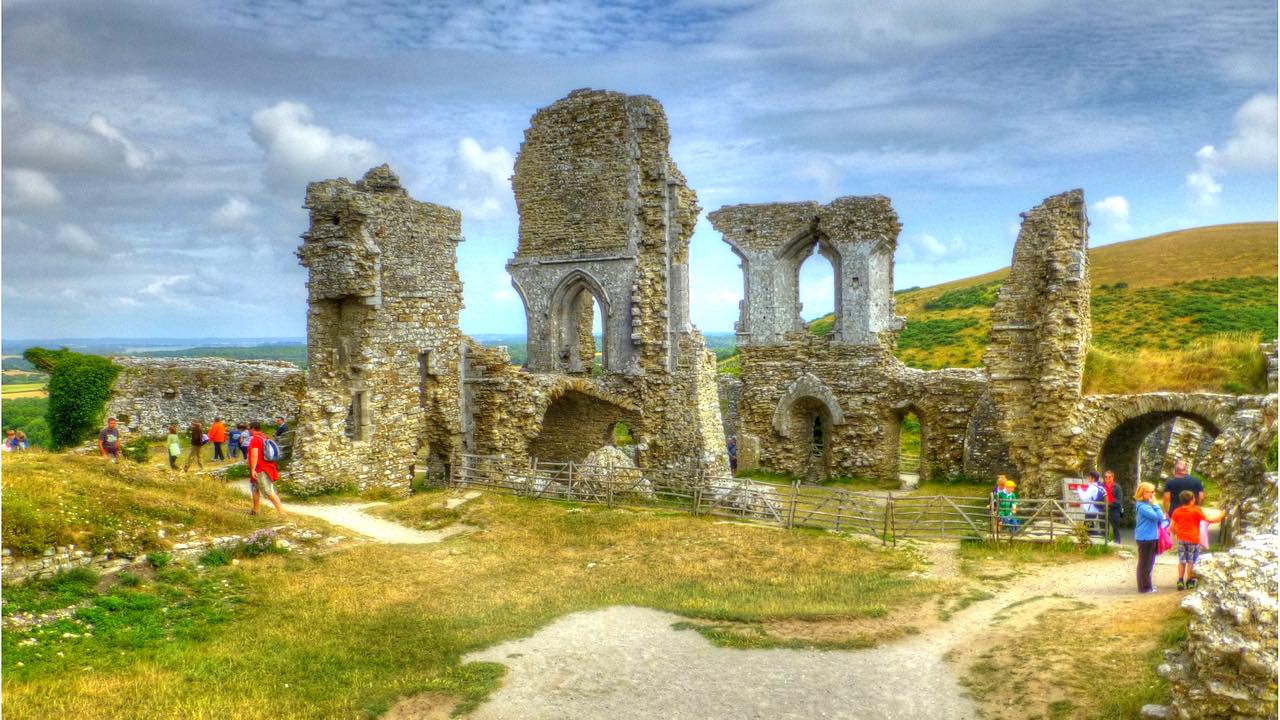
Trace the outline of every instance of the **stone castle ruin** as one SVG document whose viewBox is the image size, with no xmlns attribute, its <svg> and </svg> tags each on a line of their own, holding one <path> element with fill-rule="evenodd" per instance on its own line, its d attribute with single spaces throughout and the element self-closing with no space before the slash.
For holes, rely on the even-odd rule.
<svg viewBox="0 0 1280 720">
<path fill-rule="evenodd" d="M 414 475 L 443 476 L 460 453 L 502 457 L 510 463 L 581 461 L 625 436 L 635 441 L 627 451 L 639 467 L 719 474 L 727 472 L 726 438 L 735 440 L 739 465 L 818 479 L 841 476 L 894 480 L 900 473 L 899 436 L 903 417 L 914 414 L 921 426 L 920 474 L 927 477 L 1005 473 L 1020 480 L 1023 494 L 1055 496 L 1063 478 L 1112 467 L 1126 487 L 1162 459 L 1156 447 L 1192 448 L 1210 475 L 1241 464 L 1240 437 L 1257 432 L 1275 436 L 1274 412 L 1264 412 L 1269 397 L 1194 393 L 1084 396 L 1081 381 L 1089 339 L 1088 219 L 1082 190 L 1060 193 L 1024 214 L 1009 273 L 992 311 L 990 343 L 980 368 L 917 370 L 893 356 L 903 319 L 894 315 L 893 260 L 901 225 L 888 197 L 727 206 L 707 217 L 741 261 L 745 290 L 736 330 L 741 356 L 741 380 L 717 379 L 715 360 L 689 319 L 688 245 L 701 208 L 668 151 L 670 134 L 663 107 L 654 98 L 581 89 L 534 114 L 516 161 L 512 183 L 519 215 L 519 243 L 507 266 L 528 318 L 528 365 L 515 368 L 503 349 L 482 346 L 460 333 L 462 286 L 456 269 L 461 213 L 409 197 L 390 167 L 373 168 L 360 181 L 326 180 L 307 187 L 310 224 L 297 255 L 309 272 L 308 360 L 305 382 L 268 379 L 276 369 L 254 369 L 237 401 L 250 413 L 264 403 L 297 413 L 292 483 L 312 492 L 340 484 L 407 492 Z M 122 375 L 112 407 L 141 418 L 179 417 L 183 408 L 218 404 L 199 391 L 201 372 L 187 371 L 187 389 L 149 387 L 142 368 Z M 829 260 L 834 271 L 835 320 L 827 336 L 815 336 L 800 317 L 799 266 L 815 251 Z M 598 355 L 592 325 L 597 316 L 602 334 Z"/>
</svg>

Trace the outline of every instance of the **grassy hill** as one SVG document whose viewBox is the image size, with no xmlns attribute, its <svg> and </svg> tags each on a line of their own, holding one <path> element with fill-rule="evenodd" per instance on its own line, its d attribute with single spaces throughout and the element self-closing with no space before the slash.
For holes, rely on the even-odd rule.
<svg viewBox="0 0 1280 720">
<path fill-rule="evenodd" d="M 1086 370 L 1086 392 L 1134 392 L 1157 389 L 1179 390 L 1208 389 L 1240 392 L 1260 390 L 1264 370 L 1254 353 L 1257 342 L 1277 338 L 1277 223 L 1261 222 L 1188 229 L 1090 249 L 1093 341 Z M 990 311 L 1009 270 L 1005 269 L 925 288 L 915 288 L 896 293 L 897 312 L 908 320 L 899 338 L 898 355 L 907 365 L 924 369 L 979 366 L 988 339 Z M 828 316 L 811 322 L 811 330 L 820 335 L 830 331 L 832 318 Z"/>
</svg>

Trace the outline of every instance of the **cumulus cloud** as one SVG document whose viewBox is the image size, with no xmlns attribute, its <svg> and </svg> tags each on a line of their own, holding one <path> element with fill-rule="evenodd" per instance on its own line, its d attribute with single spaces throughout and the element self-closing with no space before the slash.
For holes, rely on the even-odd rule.
<svg viewBox="0 0 1280 720">
<path fill-rule="evenodd" d="M 10 210 L 52 206 L 61 203 L 65 197 L 51 178 L 43 172 L 27 168 L 8 168 L 3 171 L 4 200 L 6 208 Z"/>
<path fill-rule="evenodd" d="M 156 156 L 154 152 L 134 140 L 100 113 L 92 113 L 85 125 L 71 124 L 34 114 L 15 96 L 6 91 L 3 100 L 3 137 L 5 149 L 4 164 L 30 168 L 53 174 L 107 175 L 144 170 Z"/>
<path fill-rule="evenodd" d="M 252 114 L 250 135 L 253 141 L 261 147 L 266 157 L 266 166 L 263 173 L 264 183 L 268 190 L 282 197 L 301 197 L 308 182 L 340 176 L 359 177 L 368 169 L 381 163 L 381 152 L 372 141 L 336 132 L 314 122 L 312 108 L 300 102 L 282 101 L 270 107 L 260 109 Z"/>
<path fill-rule="evenodd" d="M 87 253 L 97 251 L 101 247 L 96 238 L 79 226 L 74 224 L 66 223 L 60 225 L 54 237 L 55 242 L 61 247 L 74 252 Z"/>
<path fill-rule="evenodd" d="M 921 232 L 916 234 L 908 236 L 899 242 L 896 254 L 898 260 L 904 262 L 934 262 L 957 259 L 967 256 L 972 248 L 959 236 L 955 236 L 949 241 L 944 241 L 927 232 Z"/>
<path fill-rule="evenodd" d="M 1130 213 L 1130 206 L 1128 200 L 1123 196 L 1109 196 L 1092 204 L 1091 208 L 1094 212 L 1096 217 L 1102 220 L 1116 232 L 1128 232 L 1131 228 L 1129 223 Z"/>
<path fill-rule="evenodd" d="M 476 140 L 470 137 L 464 137 L 458 142 L 454 158 L 451 163 L 451 174 L 456 178 L 455 189 L 455 200 L 466 217 L 478 220 L 494 219 L 508 213 L 513 207 L 512 192 L 509 179 L 513 171 L 514 157 L 505 147 L 497 146 L 487 150 Z"/>
<path fill-rule="evenodd" d="M 257 211 L 250 201 L 240 195 L 229 195 L 224 204 L 211 214 L 211 222 L 216 226 L 230 230 L 247 228 Z"/>
<path fill-rule="evenodd" d="M 1277 160 L 1277 95 L 1257 94 L 1245 102 L 1235 113 L 1233 134 L 1226 140 L 1221 151 L 1213 145 L 1205 145 L 1195 153 L 1196 169 L 1186 176 L 1185 186 L 1188 191 L 1192 204 L 1205 209 L 1216 207 L 1219 203 L 1223 192 L 1222 178 L 1231 171 L 1268 170 L 1274 172 Z"/>
</svg>

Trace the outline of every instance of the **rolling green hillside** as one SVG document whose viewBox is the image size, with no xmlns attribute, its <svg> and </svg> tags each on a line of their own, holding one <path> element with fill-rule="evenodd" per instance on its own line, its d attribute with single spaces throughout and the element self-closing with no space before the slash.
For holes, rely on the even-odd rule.
<svg viewBox="0 0 1280 720">
<path fill-rule="evenodd" d="M 1277 223 L 1261 222 L 1188 229 L 1090 249 L 1093 342 L 1086 371 L 1086 389 L 1091 392 L 1209 389 L 1239 392 L 1260 390 L 1262 367 L 1252 356 L 1257 341 L 1277 338 Z M 908 320 L 899 338 L 898 355 L 907 365 L 924 369 L 978 366 L 988 338 L 990 311 L 1009 269 L 927 287 L 896 293 L 897 312 Z M 830 331 L 832 319 L 828 316 L 811 322 L 811 330 L 820 335 Z"/>
</svg>

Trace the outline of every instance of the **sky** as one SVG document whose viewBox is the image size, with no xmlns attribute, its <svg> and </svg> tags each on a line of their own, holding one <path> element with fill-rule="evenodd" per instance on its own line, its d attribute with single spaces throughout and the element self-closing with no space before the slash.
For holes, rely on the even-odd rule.
<svg viewBox="0 0 1280 720">
<path fill-rule="evenodd" d="M 302 205 L 307 181 L 358 176 L 387 161 L 415 198 L 461 209 L 465 240 L 457 253 L 465 287 L 462 329 L 469 333 L 524 333 L 524 311 L 503 268 L 515 249 L 519 225 L 508 179 L 532 112 L 584 86 L 654 96 L 664 105 L 672 132 L 671 153 L 707 213 L 724 205 L 880 194 L 890 197 L 904 225 L 896 252 L 895 287 L 925 286 L 1007 266 L 1022 213 L 1062 190 L 1085 189 L 1094 246 L 1186 227 L 1276 219 L 1277 4 L 1241 0 L 1116 2 L 769 0 L 533 0 L 250 0 L 225 2 L 5 0 L 2 9 L 2 332 L 5 339 L 69 337 L 299 337 L 306 334 L 306 275 L 294 253 L 308 224 Z M 743 290 L 738 262 L 703 216 L 691 244 L 691 315 L 704 332 L 731 331 Z M 801 299 L 810 318 L 831 306 L 831 268 L 813 259 L 802 268 Z"/>
</svg>

